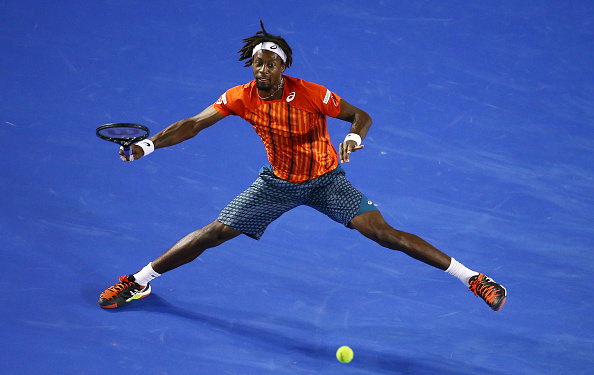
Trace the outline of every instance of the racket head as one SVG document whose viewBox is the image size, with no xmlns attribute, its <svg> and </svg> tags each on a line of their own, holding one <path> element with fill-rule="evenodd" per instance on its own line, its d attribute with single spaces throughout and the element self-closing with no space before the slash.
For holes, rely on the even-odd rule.
<svg viewBox="0 0 594 375">
<path fill-rule="evenodd" d="M 138 142 L 148 137 L 150 133 L 149 129 L 143 125 L 131 123 L 112 123 L 108 124 L 102 125 L 95 130 L 98 137 L 104 140 L 116 143 L 123 146 L 125 154 L 129 156 L 131 153 L 130 146 L 134 143 Z"/>
</svg>

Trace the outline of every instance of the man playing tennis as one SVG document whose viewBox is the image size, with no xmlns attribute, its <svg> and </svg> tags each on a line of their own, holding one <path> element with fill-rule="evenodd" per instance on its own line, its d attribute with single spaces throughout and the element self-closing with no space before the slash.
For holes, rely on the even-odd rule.
<svg viewBox="0 0 594 375">
<path fill-rule="evenodd" d="M 213 104 L 196 116 L 176 122 L 152 137 L 132 146 L 133 155 L 129 157 L 120 152 L 122 159 L 128 161 L 139 159 L 157 149 L 174 145 L 194 137 L 227 116 L 236 115 L 250 122 L 264 144 L 271 165 L 261 169 L 255 182 L 222 210 L 217 220 L 184 237 L 171 248 L 137 273 L 119 278 L 119 282 L 105 290 L 100 296 L 99 305 L 103 308 L 115 308 L 150 294 L 151 289 L 149 282 L 162 274 L 194 260 L 206 250 L 243 234 L 259 240 L 269 224 L 286 212 L 300 205 L 307 205 L 323 213 L 333 220 L 359 232 L 384 247 L 402 252 L 429 265 L 445 271 L 459 279 L 494 310 L 499 310 L 506 301 L 506 289 L 485 275 L 471 270 L 418 237 L 392 228 L 372 203 L 348 181 L 340 163 L 349 162 L 351 154 L 363 148 L 361 141 L 366 135 L 372 123 L 371 116 L 322 86 L 282 74 L 292 64 L 292 50 L 282 37 L 268 34 L 261 23 L 262 30 L 243 40 L 245 44 L 240 51 L 240 61 L 246 60 L 245 67 L 252 66 L 254 78 L 251 82 L 229 89 Z M 351 123 L 350 131 L 336 152 L 329 138 L 326 121 L 327 115 Z"/>
</svg>

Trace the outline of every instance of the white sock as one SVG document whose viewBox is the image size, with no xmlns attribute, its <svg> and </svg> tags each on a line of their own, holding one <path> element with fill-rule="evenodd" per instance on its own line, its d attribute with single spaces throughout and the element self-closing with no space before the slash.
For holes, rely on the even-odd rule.
<svg viewBox="0 0 594 375">
<path fill-rule="evenodd" d="M 151 262 L 141 270 L 135 274 L 133 275 L 136 283 L 140 285 L 145 286 L 152 280 L 157 277 L 162 275 L 153 270 L 152 266 L 152 262 Z"/>
<path fill-rule="evenodd" d="M 451 263 L 447 270 L 444 271 L 447 273 L 458 278 L 461 281 L 469 288 L 469 279 L 473 276 L 480 274 L 475 271 L 469 269 L 457 261 L 453 258 L 451 258 Z"/>
</svg>

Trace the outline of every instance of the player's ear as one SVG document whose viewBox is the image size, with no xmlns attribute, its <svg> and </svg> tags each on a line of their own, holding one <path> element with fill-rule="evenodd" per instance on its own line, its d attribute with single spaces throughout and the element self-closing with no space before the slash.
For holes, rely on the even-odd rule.
<svg viewBox="0 0 594 375">
<path fill-rule="evenodd" d="M 284 72 L 286 68 L 286 64 L 284 62 L 281 66 L 281 73 L 285 73 Z"/>
</svg>

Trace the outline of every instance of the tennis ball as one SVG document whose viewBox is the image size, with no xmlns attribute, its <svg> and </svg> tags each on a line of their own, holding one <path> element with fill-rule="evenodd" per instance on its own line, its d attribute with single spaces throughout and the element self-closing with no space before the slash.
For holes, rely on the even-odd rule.
<svg viewBox="0 0 594 375">
<path fill-rule="evenodd" d="M 350 347 L 346 346 L 342 346 L 337 350 L 336 355 L 337 359 L 342 363 L 347 363 L 351 362 L 354 356 L 353 350 Z"/>
</svg>

